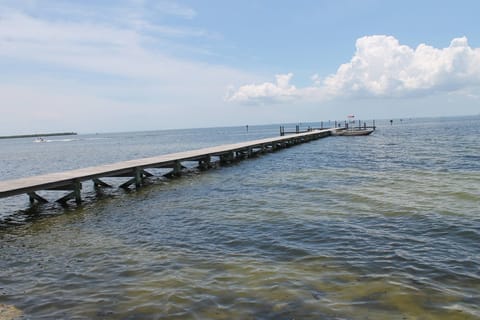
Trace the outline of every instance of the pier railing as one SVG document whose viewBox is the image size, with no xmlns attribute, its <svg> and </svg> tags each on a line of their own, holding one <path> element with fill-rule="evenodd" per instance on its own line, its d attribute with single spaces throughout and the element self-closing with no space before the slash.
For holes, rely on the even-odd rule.
<svg viewBox="0 0 480 320">
<path fill-rule="evenodd" d="M 360 120 L 355 121 L 336 121 L 320 122 L 320 127 L 316 127 L 308 126 L 302 128 L 302 124 L 297 124 L 294 129 L 287 128 L 287 131 L 284 125 L 280 126 L 280 136 L 284 136 L 290 134 L 297 134 L 309 132 L 315 130 L 338 129 L 343 130 L 347 129 L 366 130 L 370 129 L 374 130 L 376 129 L 375 120 L 373 120 L 371 125 L 367 125 L 367 122 L 363 122 Z"/>
</svg>

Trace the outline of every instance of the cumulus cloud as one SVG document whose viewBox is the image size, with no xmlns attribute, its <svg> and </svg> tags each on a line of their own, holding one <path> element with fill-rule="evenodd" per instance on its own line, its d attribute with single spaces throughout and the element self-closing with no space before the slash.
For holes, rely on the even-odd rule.
<svg viewBox="0 0 480 320">
<path fill-rule="evenodd" d="M 238 90 L 227 95 L 227 100 L 232 101 L 247 102 L 253 99 L 258 101 L 267 100 L 285 100 L 294 97 L 299 93 L 296 87 L 290 84 L 290 80 L 294 74 L 290 73 L 288 74 L 282 74 L 276 75 L 276 83 L 266 82 L 258 85 L 254 84 L 241 86 Z"/>
<path fill-rule="evenodd" d="M 350 61 L 339 66 L 336 73 L 328 76 L 322 81 L 316 73 L 312 78 L 312 85 L 305 88 L 296 88 L 292 85 L 281 87 L 272 83 L 266 83 L 259 85 L 243 85 L 229 96 L 229 100 L 241 102 L 270 98 L 274 100 L 285 95 L 303 98 L 326 99 L 333 99 L 337 97 L 395 97 L 399 98 L 414 95 L 427 95 L 437 92 L 448 92 L 463 91 L 472 87 L 480 86 L 480 49 L 470 47 L 466 37 L 456 38 L 452 40 L 449 47 L 439 49 L 425 44 L 421 44 L 415 48 L 400 44 L 395 37 L 382 35 L 360 37 L 356 42 L 356 52 Z M 283 75 L 290 80 L 293 74 Z M 277 90 L 266 90 L 273 87 Z"/>
<path fill-rule="evenodd" d="M 356 53 L 349 63 L 345 63 L 339 67 L 336 74 L 327 77 L 324 84 L 334 95 L 339 95 L 343 92 L 350 94 L 358 93 L 366 95 L 381 96 L 402 96 L 421 91 L 428 93 L 435 91 L 453 91 L 469 85 L 480 85 L 480 49 L 472 49 L 469 45 L 466 37 L 453 39 L 449 47 L 441 49 L 422 44 L 415 49 L 400 44 L 398 40 L 390 36 L 369 36 L 358 39 L 356 43 Z"/>
</svg>

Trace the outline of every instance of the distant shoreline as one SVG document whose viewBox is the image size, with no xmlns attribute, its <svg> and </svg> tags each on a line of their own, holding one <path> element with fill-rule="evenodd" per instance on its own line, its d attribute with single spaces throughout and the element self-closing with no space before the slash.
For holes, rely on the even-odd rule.
<svg viewBox="0 0 480 320">
<path fill-rule="evenodd" d="M 63 132 L 61 133 L 50 133 L 36 134 L 18 135 L 4 136 L 0 136 L 0 139 L 7 139 L 24 138 L 41 137 L 56 136 L 60 136 L 77 135 L 77 133 L 75 132 Z"/>
</svg>

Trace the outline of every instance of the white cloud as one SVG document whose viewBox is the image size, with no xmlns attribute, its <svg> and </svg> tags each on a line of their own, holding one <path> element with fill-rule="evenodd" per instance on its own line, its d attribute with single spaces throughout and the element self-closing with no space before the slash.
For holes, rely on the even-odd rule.
<svg viewBox="0 0 480 320">
<path fill-rule="evenodd" d="M 267 82 L 257 85 L 254 84 L 241 86 L 237 91 L 227 95 L 227 100 L 230 101 L 247 102 L 253 99 L 256 100 L 287 100 L 294 97 L 298 94 L 297 88 L 289 83 L 293 75 L 292 72 L 288 74 L 283 74 L 276 75 L 276 83 Z"/>
<path fill-rule="evenodd" d="M 254 102 L 260 98 L 263 100 L 269 98 L 277 100 L 285 95 L 317 100 L 332 99 L 339 97 L 394 97 L 399 98 L 414 95 L 429 95 L 436 92 L 466 92 L 468 88 L 480 86 L 480 48 L 470 48 L 466 37 L 453 39 L 449 47 L 440 49 L 425 44 L 421 44 L 415 49 L 405 45 L 401 45 L 397 39 L 391 36 L 379 35 L 360 37 L 356 42 L 356 51 L 350 62 L 341 65 L 335 74 L 329 75 L 320 83 L 320 77 L 316 74 L 311 78 L 313 82 L 312 86 L 297 89 L 291 84 L 287 90 L 272 83 L 266 83 L 259 85 L 244 85 L 230 95 L 228 101 Z M 293 75 L 287 74 L 289 80 Z M 277 90 L 266 90 L 273 87 Z"/>
<path fill-rule="evenodd" d="M 325 85 L 334 95 L 339 95 L 343 92 L 350 94 L 357 94 L 376 96 L 399 96 L 422 93 L 427 94 L 436 91 L 454 91 L 470 85 L 476 86 L 480 84 L 480 49 L 472 49 L 469 45 L 466 37 L 453 39 L 449 47 L 441 49 L 422 44 L 415 49 L 399 44 L 398 40 L 390 36 L 369 36 L 358 39 L 356 45 L 357 51 L 351 61 L 340 66 L 336 74 L 329 76 L 325 81 Z"/>
<path fill-rule="evenodd" d="M 199 64 L 191 63 L 170 57 L 154 50 L 146 49 L 147 45 L 151 45 L 152 41 L 160 41 L 136 29 L 111 25 L 98 24 L 82 21 L 71 22 L 42 20 L 19 12 L 10 12 L 6 14 L 0 14 L 0 56 L 43 63 L 48 63 L 53 66 L 76 69 L 85 72 L 89 72 L 134 77 L 162 78 L 172 73 L 178 73 L 174 70 L 189 68 L 204 68 Z M 185 35 L 187 31 L 180 29 L 156 27 L 156 31 L 160 30 L 164 33 L 181 35 Z M 149 23 L 144 23 L 150 31 L 153 27 Z M 197 36 L 201 36 L 200 32 Z"/>
<path fill-rule="evenodd" d="M 82 20 L 69 22 L 43 19 L 31 16 L 22 12 L 10 10 L 0 13 L 0 57 L 6 57 L 20 64 L 27 62 L 36 65 L 44 65 L 68 72 L 74 71 L 79 72 L 85 77 L 92 77 L 98 80 L 101 75 L 120 77 L 115 80 L 147 81 L 150 85 L 155 84 L 170 88 L 177 87 L 179 91 L 191 85 L 193 90 L 214 87 L 221 88 L 216 96 L 221 99 L 225 84 L 252 77 L 240 71 L 228 67 L 206 64 L 184 59 L 179 59 L 165 53 L 153 45 L 152 41 L 160 41 L 137 29 Z M 168 28 L 158 28 L 161 32 L 172 34 L 202 36 L 201 30 L 196 35 L 192 30 Z M 148 26 L 149 31 L 153 26 L 145 21 L 142 26 Z M 38 76 L 31 73 L 29 77 Z"/>
</svg>

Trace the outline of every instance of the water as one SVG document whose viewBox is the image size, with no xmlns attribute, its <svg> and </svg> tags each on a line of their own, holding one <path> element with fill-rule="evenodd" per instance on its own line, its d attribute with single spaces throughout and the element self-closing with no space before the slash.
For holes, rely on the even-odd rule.
<svg viewBox="0 0 480 320">
<path fill-rule="evenodd" d="M 26 195 L 0 201 L 0 310 L 15 307 L 27 319 L 408 319 L 480 319 L 480 117 L 439 119 L 418 119 L 379 123 L 377 132 L 367 137 L 330 137 L 199 174 L 192 171 L 184 178 L 168 181 L 156 178 L 153 183 L 137 191 L 106 190 L 97 196 L 91 187 L 85 186 L 82 194 L 86 200 L 80 208 L 73 205 L 65 209 L 53 204 L 29 209 Z M 272 136 L 278 135 L 278 126 L 250 127 L 247 134 L 244 128 L 222 128 L 75 136 L 73 140 L 51 137 L 48 143 L 34 143 L 32 139 L 0 140 L 1 179 L 7 179 Z M 52 201 L 59 194 L 46 193 Z M 118 185 L 124 180 L 112 181 Z"/>
</svg>

